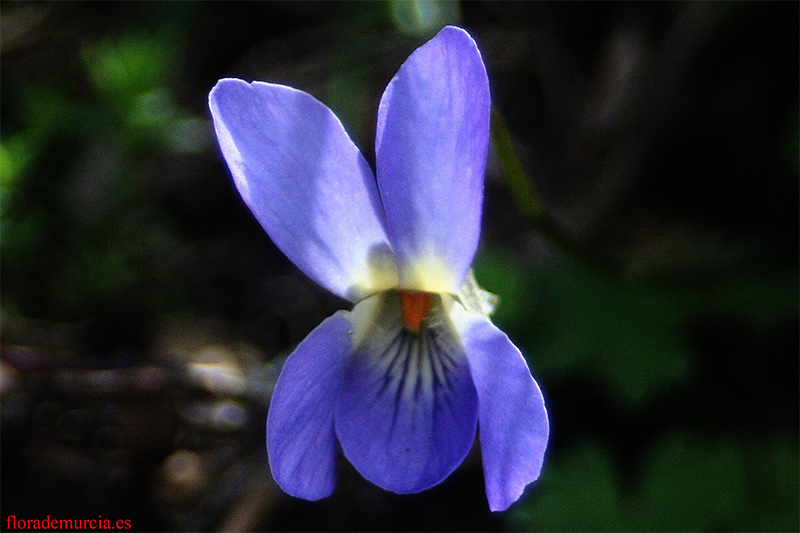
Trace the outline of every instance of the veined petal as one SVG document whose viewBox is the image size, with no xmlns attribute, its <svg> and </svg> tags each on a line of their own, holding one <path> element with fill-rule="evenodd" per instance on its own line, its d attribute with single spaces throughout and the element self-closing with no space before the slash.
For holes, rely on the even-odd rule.
<svg viewBox="0 0 800 533">
<path fill-rule="evenodd" d="M 520 497 L 526 485 L 536 480 L 540 472 L 549 435 L 548 419 L 541 391 L 533 378 L 521 353 L 506 335 L 479 313 L 467 311 L 456 304 L 451 314 L 460 333 L 478 395 L 479 429 L 487 498 L 491 511 L 505 510 Z"/>
<path fill-rule="evenodd" d="M 339 312 L 325 320 L 304 339 L 286 361 L 278 380 L 272 397 L 267 420 L 267 440 L 270 467 L 274 478 L 284 491 L 294 496 L 310 500 L 315 500 L 331 495 L 336 483 L 336 460 L 338 451 L 333 421 L 335 400 L 340 384 L 344 366 L 351 349 L 348 333 L 351 327 L 345 312 Z"/>
<path fill-rule="evenodd" d="M 416 334 L 403 328 L 399 297 L 393 292 L 374 297 L 381 300 L 362 304 L 374 305 L 374 312 L 361 314 L 357 305 L 352 316 L 372 316 L 372 326 L 366 335 L 359 332 L 363 324 L 356 325 L 354 339 L 355 349 L 344 371 L 341 391 L 336 401 L 335 420 L 336 432 L 346 457 L 365 478 L 383 488 L 399 493 L 419 492 L 441 482 L 462 462 L 474 441 L 477 421 L 476 395 L 464 353 L 448 328 L 427 321 Z M 441 313 L 441 304 L 437 303 L 431 313 Z"/>
<path fill-rule="evenodd" d="M 355 301 L 377 290 L 396 286 L 397 277 L 385 226 L 385 221 L 374 177 L 366 161 L 346 133 L 339 119 L 323 104 L 305 92 L 279 85 L 260 82 L 247 83 L 237 79 L 223 79 L 210 91 L 209 102 L 219 143 L 242 198 L 281 251 L 310 278 L 339 296 Z"/>
<path fill-rule="evenodd" d="M 378 185 L 388 221 L 389 234 L 398 262 L 401 289 L 456 293 L 461 285 L 473 258 L 479 239 L 485 165 L 489 136 L 490 99 L 486 71 L 475 43 L 465 31 L 454 27 L 446 27 L 430 41 L 415 51 L 401 67 L 384 92 L 379 108 L 376 142 L 376 161 Z"/>
</svg>

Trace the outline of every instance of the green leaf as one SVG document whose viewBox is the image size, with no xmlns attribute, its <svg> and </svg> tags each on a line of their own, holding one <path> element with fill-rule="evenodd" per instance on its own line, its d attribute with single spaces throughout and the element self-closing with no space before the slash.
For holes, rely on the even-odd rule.
<svg viewBox="0 0 800 533">
<path fill-rule="evenodd" d="M 668 531 L 707 530 L 787 531 L 798 529 L 798 451 L 793 439 L 778 435 L 744 442 L 730 438 L 707 440 L 676 433 L 661 437 L 646 455 L 635 482 L 626 487 L 615 475 L 621 467 L 601 445 L 583 443 L 575 445 L 561 457 L 550 461 L 540 482 L 528 493 L 527 498 L 510 516 L 510 524 L 519 530 Z"/>
<path fill-rule="evenodd" d="M 662 390 L 685 379 L 689 368 L 688 347 L 680 329 L 685 315 L 679 297 L 667 291 L 600 274 L 566 261 L 531 269 L 515 263 L 514 255 L 488 251 L 476 262 L 476 276 L 482 287 L 500 296 L 500 304 L 495 315 L 496 322 L 515 339 L 521 342 L 537 371 L 549 379 L 565 378 L 571 375 L 589 375 L 602 382 L 613 396 L 631 405 L 643 403 Z"/>
</svg>

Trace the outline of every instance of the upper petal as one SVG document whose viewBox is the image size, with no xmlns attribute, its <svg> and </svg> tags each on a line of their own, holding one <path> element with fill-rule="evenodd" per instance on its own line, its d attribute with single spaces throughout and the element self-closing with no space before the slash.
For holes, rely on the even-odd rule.
<svg viewBox="0 0 800 533">
<path fill-rule="evenodd" d="M 296 497 L 314 500 L 330 495 L 335 486 L 337 449 L 333 420 L 335 399 L 339 389 L 344 365 L 350 352 L 349 330 L 351 326 L 344 312 L 340 312 L 325 320 L 304 339 L 286 361 L 273 393 L 267 420 L 267 443 L 271 470 L 274 478 L 284 491 Z"/>
<path fill-rule="evenodd" d="M 487 496 L 491 511 L 505 510 L 520 497 L 526 485 L 539 477 L 549 433 L 548 419 L 541 391 L 533 378 L 521 353 L 506 335 L 480 314 L 455 306 L 452 315 L 461 335 L 478 396 L 479 430 Z"/>
<path fill-rule="evenodd" d="M 388 222 L 389 233 L 398 261 L 401 287 L 432 292 L 457 292 L 472 261 L 479 239 L 485 165 L 489 136 L 490 101 L 487 74 L 475 42 L 464 30 L 447 26 L 430 41 L 415 51 L 401 67 L 384 92 L 379 108 L 376 143 L 377 179 Z"/>
<path fill-rule="evenodd" d="M 316 282 L 338 295 L 354 301 L 374 291 L 396 285 L 396 275 L 385 229 L 385 221 L 374 177 L 363 157 L 346 133 L 339 119 L 323 104 L 308 94 L 285 86 L 259 82 L 248 83 L 237 79 L 222 79 L 209 94 L 209 103 L 219 143 L 240 194 L 274 242 L 292 262 Z"/>
<path fill-rule="evenodd" d="M 474 441 L 477 418 L 476 398 L 466 359 L 460 346 L 446 330 L 425 324 L 417 335 L 404 329 L 400 315 L 400 302 L 396 292 L 374 297 L 380 301 L 359 303 L 353 311 L 354 318 L 360 314 L 359 305 L 375 305 L 374 312 L 370 313 L 374 327 L 363 336 L 359 331 L 360 325 L 356 326 L 353 338 L 356 346 L 344 372 L 341 391 L 336 401 L 335 422 L 336 432 L 346 457 L 365 478 L 383 488 L 399 493 L 411 493 L 421 491 L 441 482 L 462 462 Z"/>
</svg>

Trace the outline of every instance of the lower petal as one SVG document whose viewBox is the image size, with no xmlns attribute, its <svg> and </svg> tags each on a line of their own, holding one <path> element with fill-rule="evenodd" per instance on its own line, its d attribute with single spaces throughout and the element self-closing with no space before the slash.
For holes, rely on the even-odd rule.
<svg viewBox="0 0 800 533">
<path fill-rule="evenodd" d="M 400 301 L 397 293 L 385 293 L 371 315 L 372 329 L 357 342 L 353 353 L 345 368 L 341 391 L 336 401 L 335 420 L 336 432 L 346 457 L 365 478 L 383 488 L 399 493 L 419 492 L 441 482 L 461 463 L 474 442 L 477 420 L 477 400 L 466 357 L 448 327 L 426 322 L 417 334 L 404 329 L 400 311 Z M 442 306 L 435 304 L 433 314 Z"/>
<path fill-rule="evenodd" d="M 539 478 L 549 434 L 548 418 L 541 391 L 532 377 L 524 358 L 507 336 L 484 317 L 454 305 L 453 319 L 460 332 L 477 392 L 479 405 L 479 429 L 487 498 L 491 511 L 504 511 L 520 497 L 526 485 Z"/>
<path fill-rule="evenodd" d="M 286 361 L 275 388 L 269 410 L 267 422 L 267 443 L 271 470 L 274 478 L 284 491 L 291 495 L 309 500 L 317 500 L 331 494 L 336 484 L 336 466 L 337 450 L 333 419 L 335 398 L 340 386 L 342 372 L 351 348 L 349 339 L 350 323 L 343 311 L 326 319 L 304 339 Z"/>
</svg>

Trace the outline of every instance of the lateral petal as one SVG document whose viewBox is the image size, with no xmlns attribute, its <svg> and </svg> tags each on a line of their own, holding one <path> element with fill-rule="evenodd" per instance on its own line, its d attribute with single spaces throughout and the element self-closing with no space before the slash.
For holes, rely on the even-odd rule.
<svg viewBox="0 0 800 533">
<path fill-rule="evenodd" d="M 291 495 L 309 500 L 317 500 L 331 494 L 336 484 L 336 469 L 337 447 L 333 421 L 335 400 L 340 386 L 343 369 L 351 348 L 348 333 L 351 327 L 345 312 L 338 312 L 324 321 L 304 339 L 286 361 L 276 385 L 269 409 L 267 423 L 267 442 L 270 466 L 274 478 L 284 491 Z"/>
<path fill-rule="evenodd" d="M 336 401 L 335 420 L 336 432 L 346 457 L 366 479 L 385 489 L 400 493 L 419 492 L 441 482 L 462 462 L 474 441 L 477 421 L 477 408 L 475 391 L 464 354 L 452 335 L 443 327 L 425 324 L 417 334 L 404 329 L 400 311 L 400 302 L 396 293 L 381 295 L 373 316 L 374 324 L 369 333 L 358 342 L 345 368 L 341 391 Z"/>
<path fill-rule="evenodd" d="M 520 497 L 526 485 L 539 478 L 549 434 L 549 424 L 542 394 L 518 348 L 509 340 L 507 336 L 482 315 L 454 306 L 452 316 L 461 335 L 478 397 L 479 428 L 486 492 L 490 508 L 493 512 L 505 510 Z"/>
<path fill-rule="evenodd" d="M 433 292 L 458 292 L 473 258 L 479 239 L 485 165 L 489 136 L 490 101 L 487 74 L 475 42 L 463 29 L 447 26 L 409 57 L 386 88 L 379 106 L 376 142 L 376 161 L 378 185 L 388 221 L 389 235 L 398 260 L 401 288 Z"/>
<path fill-rule="evenodd" d="M 385 220 L 374 177 L 366 161 L 346 133 L 339 119 L 323 104 L 307 93 L 284 86 L 261 82 L 248 83 L 237 79 L 222 79 L 210 92 L 209 103 L 219 144 L 242 198 L 281 251 L 310 278 L 337 295 L 355 301 L 375 291 L 397 285 L 395 267 L 385 229 Z"/>
</svg>

